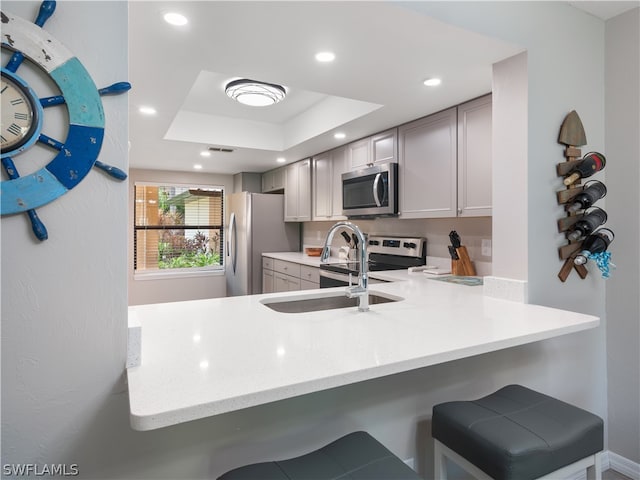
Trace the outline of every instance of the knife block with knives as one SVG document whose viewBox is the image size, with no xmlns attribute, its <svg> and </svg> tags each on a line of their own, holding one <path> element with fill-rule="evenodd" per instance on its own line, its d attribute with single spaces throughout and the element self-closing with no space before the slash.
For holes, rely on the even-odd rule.
<svg viewBox="0 0 640 480">
<path fill-rule="evenodd" d="M 448 246 L 451 257 L 451 271 L 452 275 L 463 276 L 476 276 L 476 271 L 472 263 L 468 254 L 467 248 L 461 244 L 460 238 L 455 230 L 450 232 L 449 237 L 452 244 Z"/>
</svg>

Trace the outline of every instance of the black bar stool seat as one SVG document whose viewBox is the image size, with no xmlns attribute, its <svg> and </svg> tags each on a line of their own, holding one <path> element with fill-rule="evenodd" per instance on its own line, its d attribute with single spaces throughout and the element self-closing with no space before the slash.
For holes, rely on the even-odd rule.
<svg viewBox="0 0 640 480">
<path fill-rule="evenodd" d="M 258 463 L 237 468 L 222 475 L 218 480 L 363 480 L 422 480 L 413 470 L 370 435 L 362 430 L 347 435 L 313 452 L 287 460 Z"/>
<path fill-rule="evenodd" d="M 435 443 L 436 479 L 446 480 L 446 470 L 443 457 L 448 457 L 479 478 L 489 478 L 497 480 L 524 480 L 542 478 L 562 478 L 572 473 L 586 468 L 593 478 L 601 478 L 600 453 L 603 449 L 603 420 L 594 414 L 551 397 L 519 385 L 509 385 L 483 398 L 472 401 L 453 401 L 433 406 L 432 433 Z"/>
</svg>

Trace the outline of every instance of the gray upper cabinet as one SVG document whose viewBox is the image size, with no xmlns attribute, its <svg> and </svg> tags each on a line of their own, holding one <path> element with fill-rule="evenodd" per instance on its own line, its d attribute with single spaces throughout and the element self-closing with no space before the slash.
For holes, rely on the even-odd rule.
<svg viewBox="0 0 640 480">
<path fill-rule="evenodd" d="M 371 154 L 372 164 L 380 163 L 397 162 L 398 156 L 397 136 L 398 132 L 397 128 L 379 133 L 371 137 Z"/>
<path fill-rule="evenodd" d="M 332 198 L 333 188 L 332 165 L 330 152 L 326 152 L 313 158 L 313 177 L 312 220 L 326 220 L 331 218 L 332 212 Z"/>
<path fill-rule="evenodd" d="M 457 193 L 456 159 L 457 141 L 457 109 L 454 107 L 401 126 L 398 132 L 399 156 L 399 209 L 401 218 L 421 218 L 456 217 Z"/>
<path fill-rule="evenodd" d="M 398 130 L 394 128 L 357 141 L 347 145 L 347 156 L 348 168 L 351 170 L 357 170 L 379 163 L 396 162 L 398 157 L 398 149 L 397 144 Z"/>
<path fill-rule="evenodd" d="M 490 94 L 458 106 L 458 216 L 490 216 L 492 212 L 492 180 L 492 98 Z"/>
<path fill-rule="evenodd" d="M 471 101 L 401 126 L 398 133 L 399 153 L 400 218 L 422 218 L 488 216 L 492 215 L 491 184 L 491 167 L 492 163 L 491 140 L 492 111 L 491 94 Z"/>
<path fill-rule="evenodd" d="M 334 220 L 347 218 L 342 215 L 342 199 L 341 176 L 345 171 L 346 147 L 341 147 L 321 154 L 313 158 L 313 176 L 312 219 L 321 221 L 326 220 Z"/>
<path fill-rule="evenodd" d="M 352 171 L 366 167 L 370 161 L 370 138 L 365 138 L 347 145 L 347 151 L 349 167 Z"/>
<path fill-rule="evenodd" d="M 345 220 L 347 217 L 343 215 L 342 192 L 342 174 L 349 171 L 347 163 L 347 149 L 343 146 L 331 151 L 332 169 L 332 220 Z"/>
<path fill-rule="evenodd" d="M 285 167 L 281 167 L 262 173 L 262 192 L 265 193 L 277 191 L 284 189 L 285 185 Z"/>
<path fill-rule="evenodd" d="M 311 159 L 306 159 L 301 161 L 294 163 L 286 167 L 285 184 L 284 197 L 285 195 L 285 205 L 284 220 L 299 222 L 311 220 Z"/>
<path fill-rule="evenodd" d="M 491 184 L 492 170 L 492 98 L 490 94 L 349 144 L 288 166 L 263 174 L 263 191 L 285 189 L 285 221 L 338 220 L 346 218 L 342 213 L 342 174 L 380 163 L 399 162 L 399 218 L 430 218 L 492 216 Z"/>
</svg>

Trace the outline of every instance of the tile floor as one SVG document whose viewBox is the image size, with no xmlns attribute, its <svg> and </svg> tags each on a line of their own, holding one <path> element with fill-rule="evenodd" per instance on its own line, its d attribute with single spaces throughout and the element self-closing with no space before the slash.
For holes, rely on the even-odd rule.
<svg viewBox="0 0 640 480">
<path fill-rule="evenodd" d="M 603 472 L 602 480 L 631 480 L 630 478 L 617 472 L 613 470 L 610 469 Z"/>
</svg>

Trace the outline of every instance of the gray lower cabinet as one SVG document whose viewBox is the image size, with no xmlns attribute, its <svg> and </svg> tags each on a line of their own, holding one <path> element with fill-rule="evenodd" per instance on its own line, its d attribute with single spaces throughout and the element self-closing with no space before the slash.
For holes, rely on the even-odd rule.
<svg viewBox="0 0 640 480">
<path fill-rule="evenodd" d="M 262 257 L 262 277 L 263 293 L 273 293 L 275 288 L 274 269 L 274 264 L 273 266 L 274 259 L 267 257 Z"/>
<path fill-rule="evenodd" d="M 312 289 L 319 288 L 319 267 L 313 267 L 305 265 L 300 265 L 300 271 L 301 289 Z"/>
<path fill-rule="evenodd" d="M 274 292 L 296 291 L 300 289 L 300 279 L 298 278 L 287 275 L 278 272 L 274 272 Z"/>
<path fill-rule="evenodd" d="M 271 293 L 319 288 L 319 268 L 300 264 L 299 263 L 263 257 L 263 293 Z"/>
</svg>

